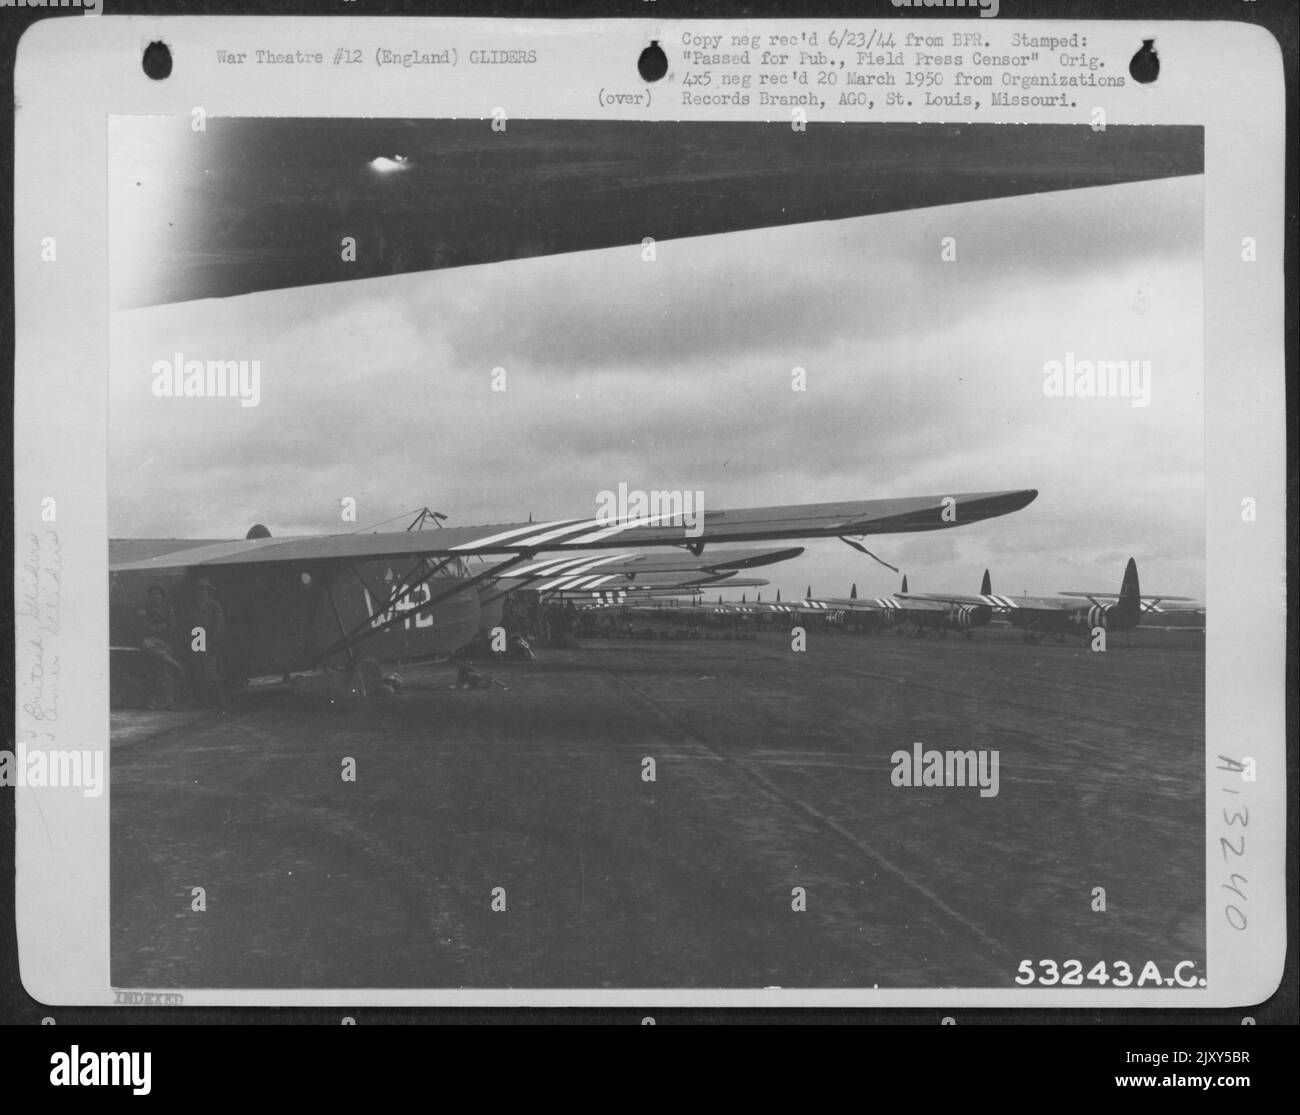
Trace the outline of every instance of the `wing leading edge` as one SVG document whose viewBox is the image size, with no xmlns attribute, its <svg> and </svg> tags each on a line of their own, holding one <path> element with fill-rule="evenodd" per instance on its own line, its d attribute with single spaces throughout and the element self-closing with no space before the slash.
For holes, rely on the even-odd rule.
<svg viewBox="0 0 1300 1115">
<path fill-rule="evenodd" d="M 210 143 L 149 170 L 153 202 L 140 216 L 157 245 L 146 271 L 114 277 L 115 306 L 125 308 L 638 244 L 648 228 L 659 241 L 1203 173 L 1203 138 L 1199 126 L 1111 125 L 1100 131 L 1082 124 L 819 123 L 802 132 L 759 121 L 615 121 L 512 119 L 505 139 L 479 120 L 302 118 L 226 118 L 209 123 Z M 347 263 L 318 248 L 360 228 L 368 248 Z M 368 164 L 384 151 L 403 155 L 402 173 L 376 174 Z M 180 206 L 194 211 L 183 227 L 171 228 L 164 218 Z M 137 169 L 113 181 L 116 190 L 133 190 Z M 188 121 L 178 117 L 174 127 L 188 136 Z"/>
<path fill-rule="evenodd" d="M 685 546 L 695 551 L 714 544 L 929 531 L 971 524 L 1017 511 L 1036 499 L 1036 489 L 711 511 L 705 513 L 702 524 L 686 525 L 679 517 L 581 519 L 482 527 L 444 527 L 437 531 L 354 534 L 291 538 L 258 538 L 196 545 L 180 540 L 175 549 L 132 560 L 110 562 L 110 572 L 207 567 L 434 557 L 500 556 L 518 558 L 540 553 L 645 546 Z"/>
</svg>

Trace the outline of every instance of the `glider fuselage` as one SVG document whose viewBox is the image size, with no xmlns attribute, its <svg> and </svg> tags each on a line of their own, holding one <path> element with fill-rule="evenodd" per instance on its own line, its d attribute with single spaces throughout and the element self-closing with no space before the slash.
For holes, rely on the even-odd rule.
<svg viewBox="0 0 1300 1115">
<path fill-rule="evenodd" d="M 357 563 L 314 574 L 288 565 L 201 570 L 224 614 L 224 632 L 212 634 L 212 644 L 221 661 L 226 678 L 230 681 L 347 664 L 347 649 L 329 649 L 350 636 L 352 654 L 384 661 L 436 658 L 454 653 L 472 640 L 485 622 L 501 619 L 500 599 L 482 608 L 479 589 L 456 575 L 441 573 L 423 581 L 389 607 L 393 581 L 408 571 L 388 561 Z M 110 575 L 110 644 L 115 648 L 139 648 L 143 632 L 143 618 L 151 584 L 163 586 L 177 618 L 174 651 L 180 657 L 195 650 L 199 624 L 194 609 L 197 573 L 188 571 L 121 571 Z M 463 591 L 454 591 L 457 582 L 468 585 Z M 451 592 L 430 607 L 420 607 Z"/>
</svg>

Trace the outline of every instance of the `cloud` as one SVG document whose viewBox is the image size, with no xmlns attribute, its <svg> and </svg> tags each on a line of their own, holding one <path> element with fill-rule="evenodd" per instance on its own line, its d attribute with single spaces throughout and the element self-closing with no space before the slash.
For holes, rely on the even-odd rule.
<svg viewBox="0 0 1300 1115">
<path fill-rule="evenodd" d="M 258 520 L 278 534 L 339 531 L 339 499 L 357 499 L 360 523 L 376 523 L 427 504 L 466 525 L 593 513 L 598 491 L 617 486 L 704 489 L 708 508 L 1031 487 L 1043 492 L 1036 504 L 1007 519 L 942 534 L 874 540 L 871 547 L 934 588 L 960 588 L 992 564 L 1020 588 L 1099 587 L 1119 552 L 1156 562 L 1161 591 L 1202 592 L 1204 564 L 1201 179 L 1176 179 L 662 243 L 652 264 L 631 247 L 114 313 L 111 322 L 110 430 L 111 528 L 115 536 L 237 536 Z M 177 351 L 188 357 L 259 360 L 262 403 L 243 409 L 232 399 L 154 399 L 148 369 Z M 1066 357 L 1151 361 L 1152 405 L 1134 408 L 1127 399 L 1061 399 L 1043 395 L 1043 364 Z M 820 592 L 896 588 L 894 575 L 834 541 L 766 574 L 788 593 L 811 581 Z M 956 261 L 941 261 L 942 236 L 956 239 Z M 793 367 L 805 369 L 806 391 L 791 391 Z M 496 367 L 505 369 L 506 391 L 491 390 Z"/>
<path fill-rule="evenodd" d="M 937 316 L 947 325 L 1006 307 L 1008 290 L 1026 282 L 1055 286 L 1119 266 L 1181 259 L 1194 268 L 1199 262 L 1202 179 L 1196 178 L 1014 198 L 658 244 L 650 263 L 639 246 L 477 268 L 471 282 L 428 283 L 428 310 L 442 319 L 454 359 L 466 365 L 513 363 L 565 374 L 630 366 L 666 368 L 708 357 L 720 363 L 737 354 L 777 348 L 795 353 L 812 351 L 830 335 L 865 340 L 932 329 Z M 940 258 L 943 239 L 953 240 L 955 262 Z"/>
</svg>

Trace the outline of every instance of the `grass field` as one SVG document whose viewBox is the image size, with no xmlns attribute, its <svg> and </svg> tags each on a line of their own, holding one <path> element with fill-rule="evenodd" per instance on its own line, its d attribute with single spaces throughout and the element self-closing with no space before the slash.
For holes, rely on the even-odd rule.
<svg viewBox="0 0 1300 1115">
<path fill-rule="evenodd" d="M 1204 644 L 1190 631 L 1113 634 L 1106 654 L 1050 643 L 1023 645 L 1017 632 L 984 630 L 971 639 L 863 638 L 813 631 L 803 654 L 775 631 L 754 642 L 585 642 L 581 650 L 542 651 L 534 663 L 488 666 L 510 689 L 454 691 L 449 667 L 410 672 L 401 695 L 344 709 L 271 693 L 237 698 L 225 714 L 114 712 L 111 765 L 112 973 L 117 987 L 1011 987 L 1021 959 L 1142 964 L 1153 959 L 1166 976 L 1184 959 L 1204 975 Z M 892 785 L 890 755 L 918 741 L 933 749 L 997 749 L 1000 791 Z M 205 888 L 206 912 L 191 910 L 192 887 Z M 806 911 L 792 910 L 793 887 L 805 888 Z M 345 758 L 356 760 L 356 782 L 341 778 Z M 1106 911 L 1092 910 L 1095 887 L 1105 888 Z M 655 782 L 642 780 L 644 758 L 655 759 Z M 505 911 L 491 909 L 496 887 L 505 888 Z"/>
</svg>

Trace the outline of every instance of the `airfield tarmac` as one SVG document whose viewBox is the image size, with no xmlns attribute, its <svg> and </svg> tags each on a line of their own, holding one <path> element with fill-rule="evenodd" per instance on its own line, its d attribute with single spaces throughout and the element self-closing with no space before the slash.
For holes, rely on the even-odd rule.
<svg viewBox="0 0 1300 1115">
<path fill-rule="evenodd" d="M 1020 959 L 1128 962 L 1135 976 L 1152 959 L 1166 976 L 1184 959 L 1204 975 L 1204 640 L 1191 631 L 1113 633 L 1103 655 L 1072 642 L 1023 645 L 1017 632 L 985 629 L 969 640 L 810 632 L 807 651 L 795 654 L 779 630 L 751 642 L 588 640 L 577 650 L 540 650 L 534 663 L 478 664 L 511 688 L 455 691 L 453 667 L 407 668 L 401 695 L 358 705 L 309 704 L 286 692 L 237 695 L 226 712 L 113 712 L 111 764 L 112 980 L 118 988 L 591 987 L 1012 987 Z M 996 798 L 972 788 L 894 787 L 889 756 L 917 742 L 939 749 L 998 749 L 1001 780 Z M 206 912 L 191 911 L 192 887 L 206 888 Z M 344 758 L 356 759 L 356 782 L 341 779 Z M 806 911 L 792 910 L 793 887 L 805 888 Z M 1094 887 L 1105 887 L 1106 911 L 1092 910 Z M 643 758 L 655 759 L 656 781 L 642 781 Z M 491 909 L 495 887 L 505 888 L 505 911 Z"/>
</svg>

